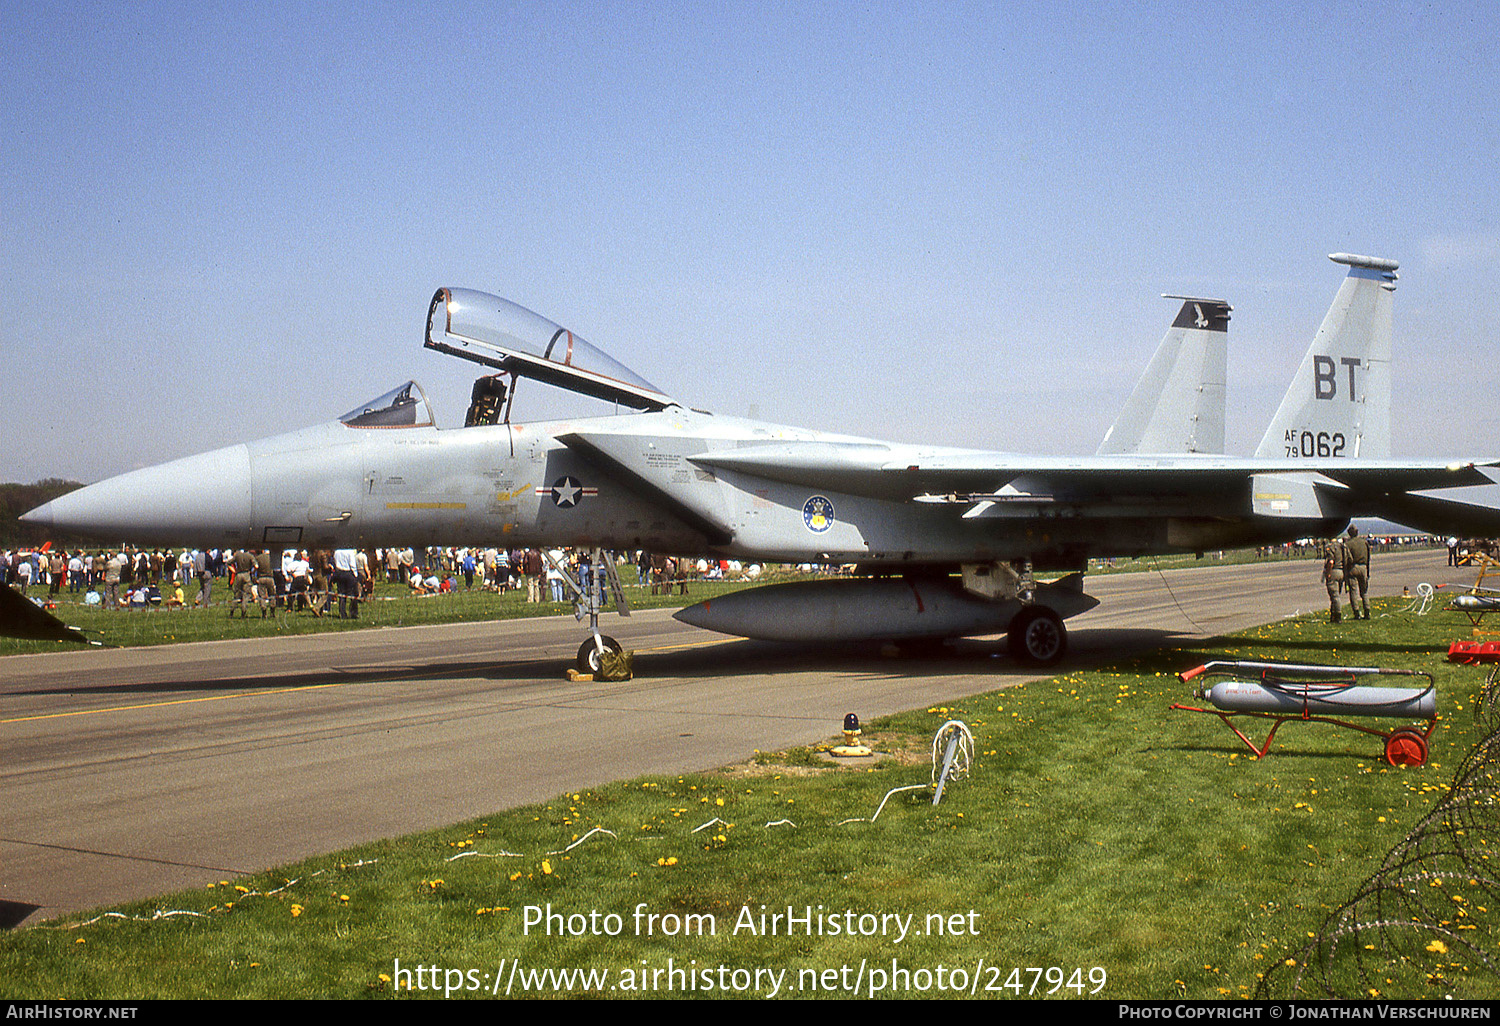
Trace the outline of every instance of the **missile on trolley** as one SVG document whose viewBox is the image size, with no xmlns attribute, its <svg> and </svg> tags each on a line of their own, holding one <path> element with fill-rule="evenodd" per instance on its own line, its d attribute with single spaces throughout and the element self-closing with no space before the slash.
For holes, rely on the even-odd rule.
<svg viewBox="0 0 1500 1026">
<path fill-rule="evenodd" d="M 971 594 L 957 578 L 843 578 L 769 585 L 726 594 L 678 611 L 675 618 L 689 625 L 746 638 L 780 641 L 860 641 L 950 637 L 1004 632 L 1021 615 L 1036 621 L 1042 631 L 1053 617 L 1068 618 L 1093 608 L 1099 601 L 1081 591 L 1081 575 L 1073 574 L 1053 583 L 1036 586 L 1030 603 L 1016 597 L 998 601 Z"/>
<path fill-rule="evenodd" d="M 1222 712 L 1271 714 L 1278 715 L 1361 716 L 1432 719 L 1436 716 L 1436 690 L 1430 682 L 1426 688 L 1402 688 L 1356 685 L 1352 683 L 1354 676 L 1364 674 L 1396 674 L 1409 676 L 1414 673 L 1377 668 L 1296 666 L 1287 664 L 1261 664 L 1243 662 L 1236 664 L 1210 664 L 1181 675 L 1185 681 L 1220 666 L 1252 671 L 1258 669 L 1267 671 L 1261 680 L 1231 679 L 1221 681 L 1210 688 L 1200 687 L 1195 692 L 1196 697 L 1207 700 Z M 1339 669 L 1347 678 L 1330 680 L 1326 675 L 1330 669 Z M 1313 674 L 1324 673 L 1319 679 L 1296 679 L 1297 674 Z"/>
<path fill-rule="evenodd" d="M 1268 685 L 1252 681 L 1231 680 L 1221 682 L 1206 691 L 1200 689 L 1196 696 L 1208 700 L 1218 709 L 1229 712 L 1259 712 L 1296 715 L 1304 711 L 1319 715 L 1353 715 L 1413 719 L 1430 719 L 1436 715 L 1436 697 L 1434 689 L 1396 688 L 1318 684 Z"/>
<path fill-rule="evenodd" d="M 1500 610 L 1500 595 L 1460 594 L 1453 597 L 1451 601 L 1451 607 L 1461 610 L 1482 611 Z"/>
</svg>

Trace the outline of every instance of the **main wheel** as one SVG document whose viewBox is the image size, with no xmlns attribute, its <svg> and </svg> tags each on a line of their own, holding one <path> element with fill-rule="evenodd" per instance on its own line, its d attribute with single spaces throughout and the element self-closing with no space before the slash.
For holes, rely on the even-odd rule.
<svg viewBox="0 0 1500 1026">
<path fill-rule="evenodd" d="M 1391 766 L 1420 766 L 1425 764 L 1428 754 L 1428 748 L 1426 740 L 1420 732 L 1410 727 L 1396 729 L 1387 739 L 1385 747 L 1385 758 Z"/>
<path fill-rule="evenodd" d="M 595 674 L 601 672 L 600 654 L 593 637 L 589 637 L 581 646 L 578 652 L 577 667 L 580 673 Z M 607 636 L 600 636 L 604 647 L 617 655 L 623 651 L 622 647 L 614 638 Z"/>
<path fill-rule="evenodd" d="M 1013 658 L 1028 665 L 1049 666 L 1059 662 L 1067 651 L 1066 631 L 1060 616 L 1050 608 L 1034 605 L 1024 607 L 1013 620 L 1008 631 L 1008 647 Z"/>
</svg>

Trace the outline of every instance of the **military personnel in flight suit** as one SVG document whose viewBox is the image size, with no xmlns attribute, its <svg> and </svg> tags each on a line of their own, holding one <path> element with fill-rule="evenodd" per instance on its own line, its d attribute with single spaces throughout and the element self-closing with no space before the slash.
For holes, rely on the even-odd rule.
<svg viewBox="0 0 1500 1026">
<path fill-rule="evenodd" d="M 1323 550 L 1323 580 L 1326 586 L 1330 602 L 1330 623 L 1341 623 L 1341 611 L 1338 595 L 1344 584 L 1347 555 L 1343 541 L 1335 537 L 1325 543 Z"/>
<path fill-rule="evenodd" d="M 242 618 L 248 619 L 248 610 L 252 597 L 256 565 L 255 555 L 249 550 L 241 549 L 236 552 L 233 560 L 234 576 L 232 584 L 234 596 L 229 615 L 232 620 L 237 607 Z"/>
<path fill-rule="evenodd" d="M 1345 577 L 1353 615 L 1355 619 L 1371 619 L 1367 595 L 1371 552 L 1368 540 L 1360 536 L 1357 528 L 1352 525 L 1347 530 L 1348 538 L 1344 543 L 1345 555 Z"/>
<path fill-rule="evenodd" d="M 277 614 L 277 600 L 271 555 L 268 550 L 256 550 L 255 559 L 255 566 L 257 598 L 261 608 L 261 618 L 266 618 L 269 605 L 270 616 L 274 619 Z"/>
</svg>

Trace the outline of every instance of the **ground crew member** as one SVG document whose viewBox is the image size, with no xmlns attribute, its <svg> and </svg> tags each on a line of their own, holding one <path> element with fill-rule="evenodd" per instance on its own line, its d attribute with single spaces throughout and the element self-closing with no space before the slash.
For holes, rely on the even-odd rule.
<svg viewBox="0 0 1500 1026">
<path fill-rule="evenodd" d="M 239 609 L 242 618 L 248 619 L 248 609 L 252 599 L 256 566 L 256 556 L 249 550 L 241 549 L 236 552 L 233 561 L 234 576 L 232 582 L 234 601 L 231 605 L 229 617 L 234 618 L 235 607 Z"/>
<path fill-rule="evenodd" d="M 1361 607 L 1363 619 L 1370 620 L 1370 613 L 1367 594 L 1370 566 L 1370 546 L 1368 540 L 1360 535 L 1356 527 L 1352 525 L 1347 530 L 1348 538 L 1344 545 L 1346 555 L 1345 576 L 1354 619 L 1361 619 Z"/>
<path fill-rule="evenodd" d="M 1338 538 L 1332 538 L 1325 543 L 1323 554 L 1324 559 L 1323 576 L 1330 602 L 1330 623 L 1341 623 L 1341 611 L 1338 595 L 1344 584 L 1347 556 L 1343 542 Z"/>
<path fill-rule="evenodd" d="M 261 607 L 261 618 L 266 618 L 268 605 L 270 614 L 273 619 L 277 616 L 277 596 L 273 574 L 272 559 L 269 550 L 255 550 L 255 566 L 257 599 Z"/>
</svg>

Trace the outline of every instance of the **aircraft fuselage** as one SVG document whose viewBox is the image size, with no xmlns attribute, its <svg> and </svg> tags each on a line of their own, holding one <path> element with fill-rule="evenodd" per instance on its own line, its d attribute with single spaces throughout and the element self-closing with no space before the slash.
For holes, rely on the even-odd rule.
<svg viewBox="0 0 1500 1026">
<path fill-rule="evenodd" d="M 733 468 L 733 454 L 754 446 L 815 443 L 892 455 L 886 443 L 670 408 L 657 412 L 580 420 L 439 430 L 435 427 L 359 428 L 335 421 L 125 474 L 60 498 L 27 518 L 113 542 L 217 547 L 326 548 L 474 544 L 599 547 L 791 562 L 857 563 L 897 570 L 1029 558 L 1041 569 L 1079 567 L 1088 556 L 1180 552 L 1287 540 L 1316 530 L 1320 522 L 1252 518 L 1248 484 L 1234 493 L 1196 497 L 1175 517 L 1159 498 L 1119 496 L 1107 504 L 1058 502 L 966 519 L 950 505 L 913 503 L 894 480 L 888 496 L 843 492 L 832 474 L 828 483 L 779 480 Z"/>
</svg>

